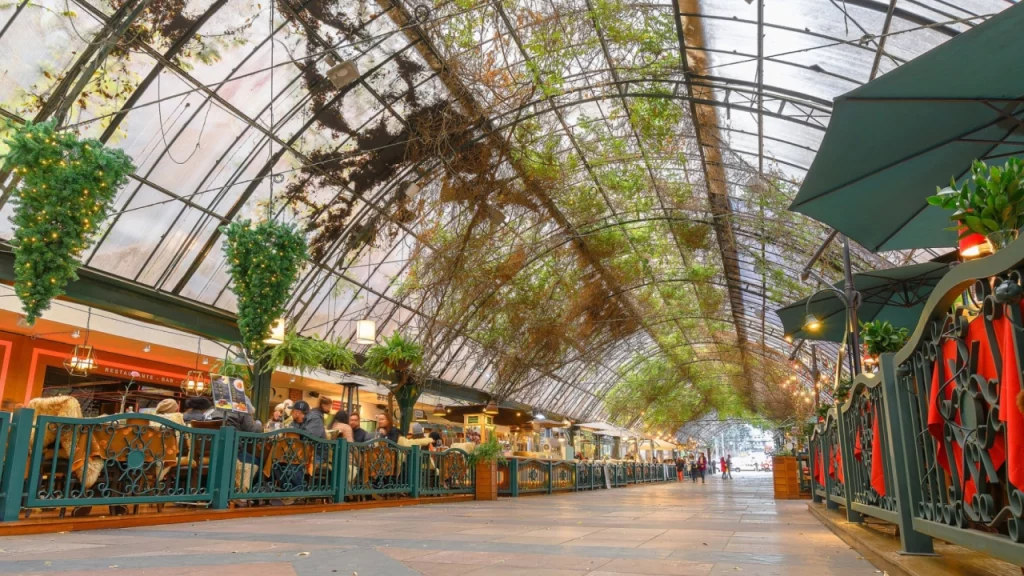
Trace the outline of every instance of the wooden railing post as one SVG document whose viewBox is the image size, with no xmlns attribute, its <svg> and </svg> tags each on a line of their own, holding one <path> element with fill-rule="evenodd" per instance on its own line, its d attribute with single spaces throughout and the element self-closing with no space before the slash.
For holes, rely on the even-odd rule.
<svg viewBox="0 0 1024 576">
<path fill-rule="evenodd" d="M 211 509 L 224 509 L 228 507 L 230 493 L 234 483 L 235 465 L 237 457 L 237 448 L 236 443 L 237 431 L 234 427 L 226 426 L 219 429 L 215 442 L 215 448 L 211 455 L 208 473 L 210 477 L 209 483 L 213 491 L 212 496 Z"/>
<path fill-rule="evenodd" d="M 11 423 L 6 450 L 5 463 L 0 481 L 0 521 L 14 521 L 18 519 L 25 490 L 26 467 L 35 410 L 24 408 L 17 411 L 14 415 Z"/>
<path fill-rule="evenodd" d="M 921 489 L 911 479 L 920 478 L 913 435 L 909 420 L 903 416 L 909 413 L 909 398 L 905 389 L 898 385 L 893 353 L 882 354 L 880 360 L 880 370 L 883 380 L 883 411 L 888 430 L 887 447 L 893 467 L 891 471 L 896 491 L 897 512 L 899 516 L 900 536 L 903 552 L 907 554 L 934 554 L 932 538 L 913 529 L 914 503 L 920 500 L 914 494 Z"/>
</svg>

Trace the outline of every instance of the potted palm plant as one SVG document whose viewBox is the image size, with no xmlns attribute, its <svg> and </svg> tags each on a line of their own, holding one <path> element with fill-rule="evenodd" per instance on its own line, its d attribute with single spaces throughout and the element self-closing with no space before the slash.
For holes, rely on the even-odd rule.
<svg viewBox="0 0 1024 576">
<path fill-rule="evenodd" d="M 1003 167 L 989 166 L 979 160 L 972 164 L 970 179 L 958 188 L 955 178 L 951 179 L 950 188 L 938 190 L 937 194 L 928 198 L 928 204 L 955 211 L 949 219 L 957 224 L 948 229 L 960 232 L 961 239 L 975 233 L 986 236 L 993 250 L 1001 249 L 1017 238 L 1020 229 L 1024 224 L 1024 165 L 1019 158 L 1009 158 Z"/>
<path fill-rule="evenodd" d="M 413 378 L 412 369 L 420 365 L 423 359 L 423 346 L 395 332 L 381 343 L 370 347 L 365 354 L 362 368 L 370 373 L 380 377 L 390 377 L 392 381 L 388 400 L 389 412 L 393 413 L 393 400 L 397 398 L 400 411 L 399 428 L 403 434 L 407 432 L 411 423 L 414 406 L 421 390 L 419 383 Z"/>
<path fill-rule="evenodd" d="M 498 495 L 498 475 L 497 466 L 506 462 L 502 447 L 492 433 L 488 440 L 476 446 L 469 459 L 471 465 L 475 471 L 475 499 L 480 500 L 496 500 Z"/>
</svg>

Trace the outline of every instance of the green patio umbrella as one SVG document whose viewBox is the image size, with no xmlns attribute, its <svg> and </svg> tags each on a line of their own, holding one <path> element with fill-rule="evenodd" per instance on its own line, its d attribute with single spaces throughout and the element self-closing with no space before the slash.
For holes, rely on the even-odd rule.
<svg viewBox="0 0 1024 576">
<path fill-rule="evenodd" d="M 891 322 L 895 326 L 911 329 L 916 326 L 928 297 L 941 278 L 949 271 L 949 262 L 933 261 L 901 267 L 854 274 L 854 284 L 862 297 L 857 312 L 859 321 L 883 320 Z M 777 310 L 786 334 L 795 339 L 822 340 L 836 342 L 842 342 L 846 325 L 846 308 L 841 299 L 830 291 L 823 291 L 810 297 L 811 302 L 808 307 L 806 298 Z M 803 329 L 808 312 L 821 321 L 821 328 L 814 333 Z M 845 283 L 841 280 L 833 286 L 841 292 Z"/>
<path fill-rule="evenodd" d="M 1010 156 L 1024 156 L 1024 4 L 1020 3 L 875 80 L 836 99 L 830 124 L 818 153 L 790 209 L 826 223 L 871 251 L 956 246 L 956 232 L 948 231 L 950 211 L 927 205 L 926 198 L 949 184 L 951 176 L 963 182 L 974 159 L 1001 164 Z"/>
</svg>

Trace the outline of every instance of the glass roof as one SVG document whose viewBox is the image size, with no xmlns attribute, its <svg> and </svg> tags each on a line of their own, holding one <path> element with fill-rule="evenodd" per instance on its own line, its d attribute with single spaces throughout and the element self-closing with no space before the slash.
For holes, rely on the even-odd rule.
<svg viewBox="0 0 1024 576">
<path fill-rule="evenodd" d="M 1012 5 L 1011 0 L 838 0 L 629 2 L 625 0 L 388 1 L 118 0 L 21 0 L 0 6 L 0 115 L 17 122 L 49 119 L 66 108 L 61 125 L 129 152 L 139 167 L 83 264 L 185 298 L 234 311 L 218 228 L 227 221 L 272 216 L 305 228 L 314 256 L 294 292 L 290 313 L 302 332 L 352 338 L 356 319 L 375 318 L 383 335 L 402 329 L 427 343 L 429 374 L 578 419 L 609 418 L 601 399 L 639 359 L 662 354 L 676 362 L 709 364 L 762 392 L 770 371 L 758 358 L 778 360 L 791 352 L 773 310 L 809 292 L 794 279 L 829 230 L 785 211 L 828 127 L 832 100 Z M 490 339 L 495 325 L 522 320 L 510 312 L 528 277 L 549 277 L 552 302 L 598 285 L 602 317 L 619 329 L 573 325 L 574 340 L 550 349 L 537 345 L 525 359 L 503 338 Z M 497 263 L 513 269 L 463 311 L 439 297 L 435 267 L 461 233 L 478 254 L 473 266 Z M 924 253 L 874 255 L 855 249 L 855 266 L 861 270 L 928 258 Z M 327 76 L 338 64 L 353 63 L 359 78 L 338 88 Z M 10 238 L 10 178 L 0 204 L 0 237 Z M 510 377 L 510 357 L 528 369 Z M 838 279 L 826 256 L 821 273 Z"/>
</svg>

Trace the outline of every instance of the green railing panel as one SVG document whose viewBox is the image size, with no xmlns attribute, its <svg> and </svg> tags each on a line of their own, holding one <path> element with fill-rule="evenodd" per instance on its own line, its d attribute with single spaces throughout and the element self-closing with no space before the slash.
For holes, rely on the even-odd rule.
<svg viewBox="0 0 1024 576">
<path fill-rule="evenodd" d="M 474 493 L 474 469 L 470 466 L 468 453 L 458 449 L 449 449 L 435 452 L 425 451 L 421 453 L 419 486 L 422 495 L 442 495 L 470 493 Z"/>
<path fill-rule="evenodd" d="M 236 456 L 234 464 L 230 469 L 229 498 L 251 500 L 286 498 L 333 498 L 335 494 L 336 479 L 335 456 L 339 442 L 317 438 L 297 429 L 283 429 L 267 433 L 236 432 L 228 454 Z"/>
<path fill-rule="evenodd" d="M 1024 565 L 1024 451 L 1020 447 L 1024 435 L 1019 404 L 1021 371 L 1024 366 L 1024 322 L 1022 308 L 1024 268 L 1024 242 L 1019 240 L 992 255 L 956 266 L 933 289 L 917 326 L 907 344 L 895 354 L 888 369 L 883 355 L 883 374 L 894 381 L 892 392 L 898 406 L 894 423 L 902 427 L 902 433 L 894 438 L 893 449 L 903 448 L 905 457 L 897 463 L 899 476 L 905 479 L 913 525 L 922 533 L 992 555 L 1015 564 Z"/>
<path fill-rule="evenodd" d="M 577 471 L 575 463 L 570 461 L 556 461 L 550 463 L 550 479 L 552 492 L 576 490 L 576 473 Z"/>
<path fill-rule="evenodd" d="M 2 479 L 7 449 L 7 441 L 9 434 L 12 414 L 8 412 L 0 412 L 0 477 Z"/>
<path fill-rule="evenodd" d="M 410 460 L 413 452 L 412 448 L 404 447 L 385 439 L 377 439 L 364 443 L 351 443 L 348 447 L 349 465 L 346 494 L 351 495 L 382 494 L 411 494 L 414 490 L 414 482 L 418 488 L 419 475 L 410 473 Z"/>
<path fill-rule="evenodd" d="M 218 458 L 217 432 L 186 427 L 156 416 L 141 414 L 124 414 L 107 417 L 78 419 L 40 415 L 36 420 L 24 491 L 26 508 L 85 506 L 173 502 L 210 502 L 213 494 L 209 464 Z"/>
<path fill-rule="evenodd" d="M 518 464 L 518 468 L 515 475 L 512 479 L 518 487 L 518 493 L 545 492 L 549 491 L 550 470 L 549 461 L 527 458 L 515 458 Z"/>
</svg>

